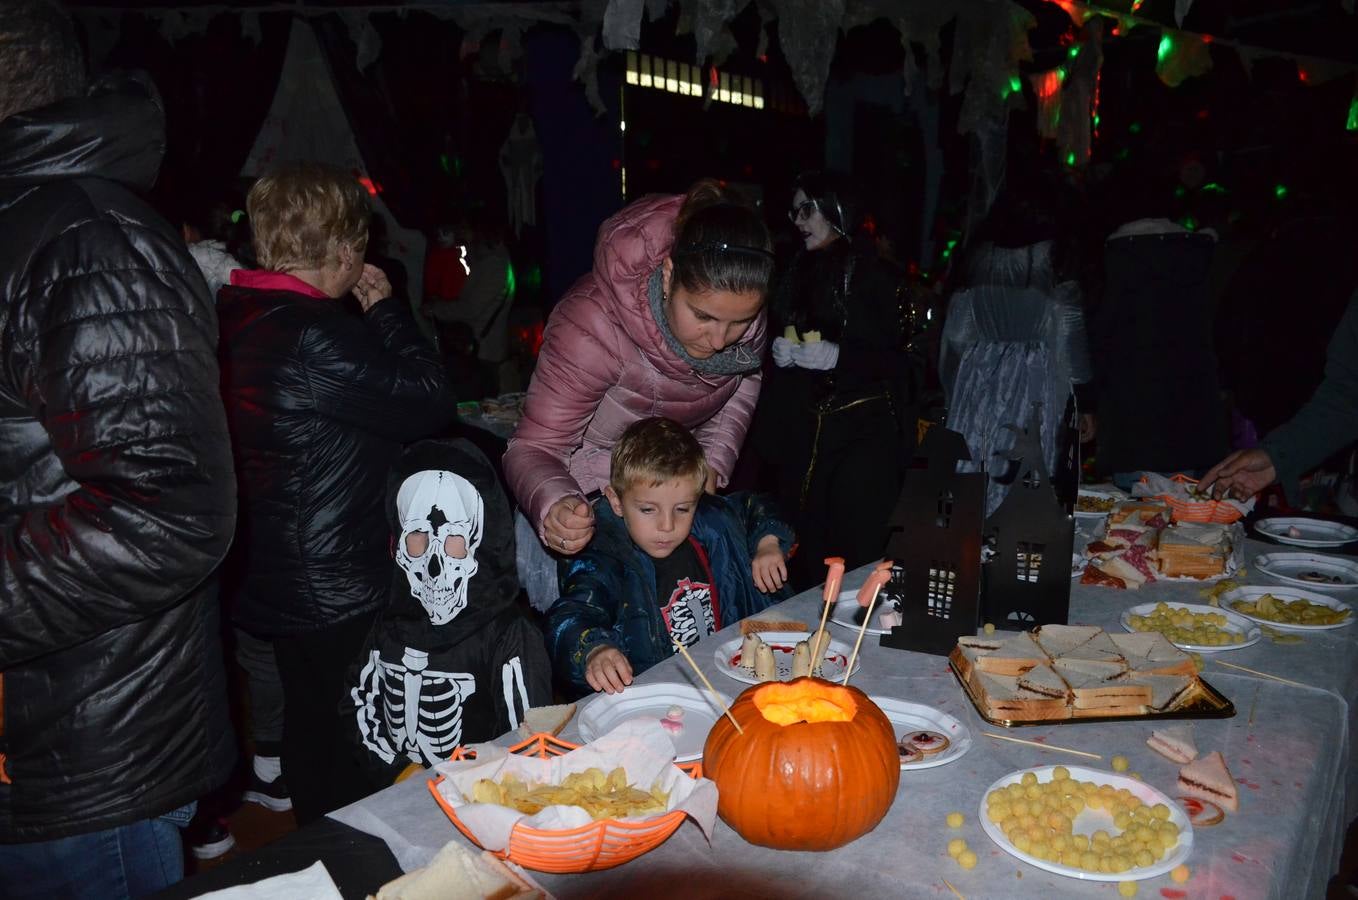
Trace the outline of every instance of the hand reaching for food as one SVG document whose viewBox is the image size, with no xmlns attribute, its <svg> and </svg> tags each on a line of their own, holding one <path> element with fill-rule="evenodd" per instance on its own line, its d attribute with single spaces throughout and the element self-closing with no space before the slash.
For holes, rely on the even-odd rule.
<svg viewBox="0 0 1358 900">
<path fill-rule="evenodd" d="M 1277 479 L 1276 469 L 1267 452 L 1260 448 L 1234 451 L 1206 473 L 1199 483 L 1199 490 L 1218 498 L 1230 496 L 1243 500 L 1249 498 L 1270 485 Z"/>
<path fill-rule="evenodd" d="M 609 693 L 620 693 L 632 682 L 633 672 L 629 662 L 623 653 L 615 647 L 605 645 L 592 650 L 587 659 L 585 676 L 587 682 L 592 689 Z"/>
</svg>

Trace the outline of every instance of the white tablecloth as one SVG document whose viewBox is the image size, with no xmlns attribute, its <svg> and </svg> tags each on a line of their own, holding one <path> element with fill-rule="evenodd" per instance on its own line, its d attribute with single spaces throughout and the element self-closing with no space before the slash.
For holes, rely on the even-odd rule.
<svg viewBox="0 0 1358 900">
<path fill-rule="evenodd" d="M 862 669 L 851 682 L 867 692 L 929 704 L 958 717 L 972 730 L 976 744 L 964 758 L 943 767 L 903 773 L 897 798 L 886 818 L 868 836 L 831 853 L 782 852 L 749 845 L 720 821 L 710 846 L 691 822 L 646 857 L 610 871 L 577 875 L 541 875 L 539 881 L 559 898 L 642 897 L 951 897 L 945 878 L 965 897 L 1116 897 L 1116 886 L 1051 875 L 1007 855 L 983 834 L 976 815 L 985 787 L 1020 767 L 1064 763 L 1107 767 L 1112 754 L 1125 754 L 1144 780 L 1172 794 L 1178 768 L 1144 746 L 1152 727 L 1138 722 L 1080 723 L 1013 729 L 1007 733 L 1103 754 L 1104 763 L 984 738 L 980 731 L 1004 731 L 984 723 L 961 691 L 944 658 L 883 648 L 870 635 L 864 642 Z M 1222 659 L 1314 686 L 1302 689 L 1208 664 L 1202 675 L 1236 703 L 1235 718 L 1196 722 L 1198 748 L 1221 751 L 1240 784 L 1241 810 L 1216 827 L 1196 829 L 1191 881 L 1182 887 L 1188 898 L 1319 898 L 1336 866 L 1356 794 L 1350 727 L 1354 714 L 1348 699 L 1358 693 L 1358 626 L 1310 635 L 1297 646 L 1269 642 L 1220 655 Z M 411 779 L 333 814 L 342 822 L 385 839 L 404 868 L 420 865 L 456 833 L 420 779 Z M 1149 601 L 1200 602 L 1197 585 L 1160 584 L 1130 592 L 1074 585 L 1070 621 L 1119 630 L 1118 617 L 1124 608 Z M 716 672 L 712 648 L 739 633 L 731 627 L 699 643 L 692 654 L 716 685 L 734 695 L 745 686 Z M 818 614 L 819 590 L 790 599 L 776 611 L 810 621 Z M 961 835 L 981 859 L 975 869 L 965 872 L 946 853 L 948 839 Z M 641 675 L 642 682 L 695 680 L 677 657 Z M 1159 897 L 1161 888 L 1180 888 L 1163 876 L 1141 882 L 1139 897 Z M 967 817 L 960 832 L 946 828 L 944 816 L 955 809 Z M 846 587 L 859 585 L 867 573 L 863 569 L 846 577 Z M 1247 566 L 1266 545 L 1250 541 Z M 1271 583 L 1249 568 L 1249 583 Z M 577 740 L 573 724 L 561 736 Z"/>
</svg>

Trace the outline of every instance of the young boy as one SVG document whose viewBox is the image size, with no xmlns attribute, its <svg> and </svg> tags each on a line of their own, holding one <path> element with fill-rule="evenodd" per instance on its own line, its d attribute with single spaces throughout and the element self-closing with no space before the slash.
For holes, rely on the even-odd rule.
<svg viewBox="0 0 1358 900">
<path fill-rule="evenodd" d="M 561 684 L 579 695 L 591 690 L 618 693 L 638 674 L 673 654 L 672 640 L 688 645 L 783 598 L 787 555 L 794 539 L 790 528 L 775 517 L 771 505 L 752 494 L 717 497 L 703 492 L 709 470 L 700 444 L 686 428 L 667 418 L 648 418 L 628 427 L 611 453 L 610 483 L 595 506 L 596 532 L 589 546 L 570 562 L 563 578 L 561 595 L 547 611 L 547 645 Z"/>
</svg>

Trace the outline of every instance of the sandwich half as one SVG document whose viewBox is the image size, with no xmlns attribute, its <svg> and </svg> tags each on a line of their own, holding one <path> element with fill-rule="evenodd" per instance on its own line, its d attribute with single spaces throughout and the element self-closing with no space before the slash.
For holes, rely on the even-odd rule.
<svg viewBox="0 0 1358 900">
<path fill-rule="evenodd" d="M 1182 765 L 1192 762 L 1199 754 L 1193 739 L 1193 730 L 1191 725 L 1171 725 L 1153 731 L 1146 743 L 1151 749 L 1170 760 Z"/>
<path fill-rule="evenodd" d="M 1177 786 L 1185 795 L 1211 801 L 1231 812 L 1237 812 L 1239 807 L 1237 787 L 1220 752 L 1214 751 L 1208 755 L 1193 761 L 1181 768 Z"/>
</svg>

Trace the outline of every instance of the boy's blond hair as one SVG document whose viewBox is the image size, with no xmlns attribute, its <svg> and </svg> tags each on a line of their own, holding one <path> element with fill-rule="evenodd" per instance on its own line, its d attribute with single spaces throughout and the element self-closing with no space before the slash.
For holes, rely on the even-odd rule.
<svg viewBox="0 0 1358 900">
<path fill-rule="evenodd" d="M 674 480 L 692 477 L 697 483 L 696 493 L 702 493 L 710 471 L 703 449 L 697 440 L 687 428 L 668 418 L 654 417 L 638 420 L 626 429 L 612 451 L 610 471 L 610 485 L 615 493 L 621 496 L 638 482 L 644 481 L 653 486 Z"/>
<path fill-rule="evenodd" d="M 366 248 L 371 211 L 367 194 L 352 175 L 339 168 L 319 163 L 302 161 L 282 164 L 257 180 L 248 192 L 247 207 L 255 251 L 261 266 L 267 270 L 283 272 L 301 269 L 321 268 L 338 260 L 339 246 L 348 245 L 361 258 Z"/>
</svg>

